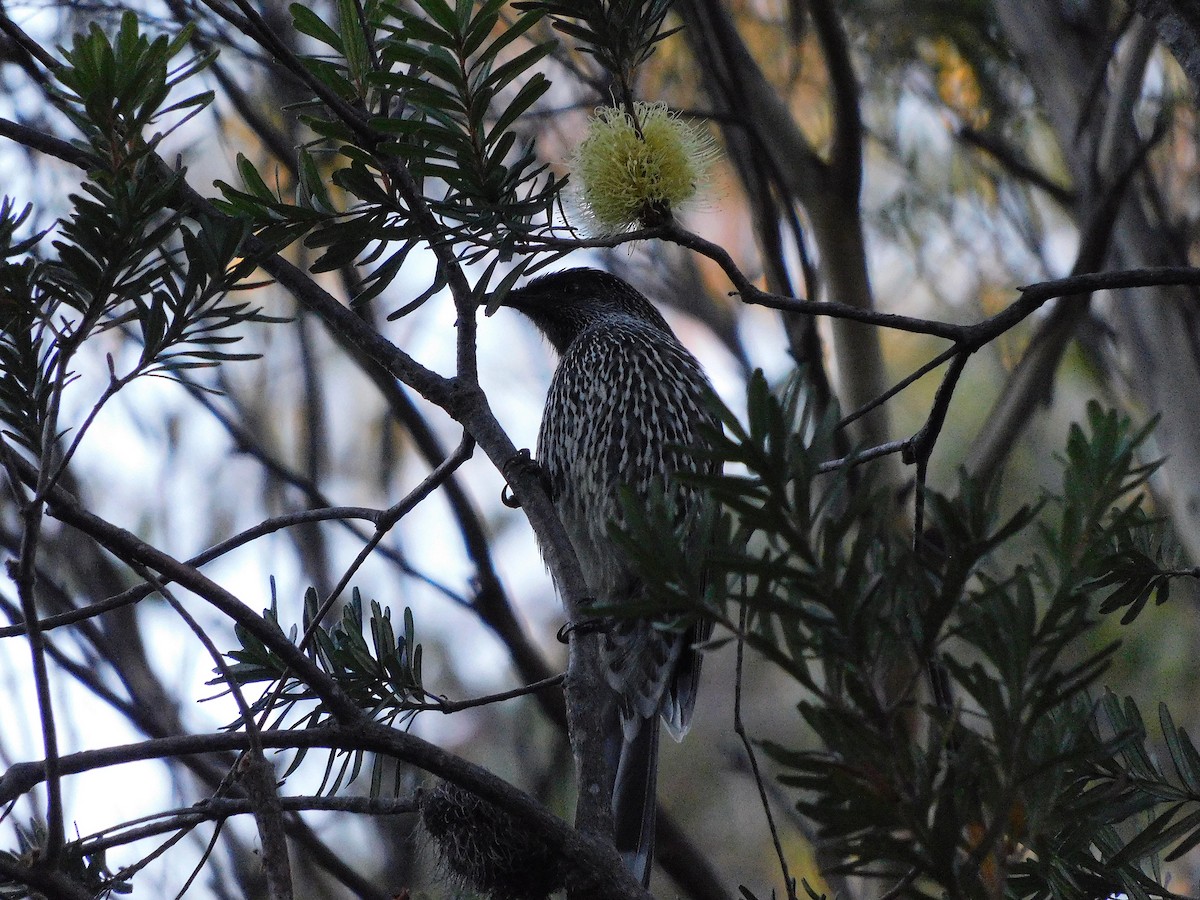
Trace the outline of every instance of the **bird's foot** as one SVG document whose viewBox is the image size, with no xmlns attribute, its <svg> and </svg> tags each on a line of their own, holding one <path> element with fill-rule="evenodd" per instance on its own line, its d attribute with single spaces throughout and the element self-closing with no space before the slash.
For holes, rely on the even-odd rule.
<svg viewBox="0 0 1200 900">
<path fill-rule="evenodd" d="M 520 502 L 513 493 L 511 487 L 511 482 L 515 474 L 525 470 L 531 470 L 540 480 L 543 488 L 551 500 L 556 499 L 548 474 L 543 466 L 533 458 L 529 449 L 522 448 L 502 466 L 502 474 L 508 483 L 502 490 L 501 499 L 503 504 L 512 509 L 520 508 Z"/>
<path fill-rule="evenodd" d="M 566 623 L 557 631 L 557 638 L 560 643 L 567 644 L 573 632 L 582 635 L 594 633 L 604 630 L 606 626 L 604 619 L 596 617 L 591 617 Z"/>
</svg>

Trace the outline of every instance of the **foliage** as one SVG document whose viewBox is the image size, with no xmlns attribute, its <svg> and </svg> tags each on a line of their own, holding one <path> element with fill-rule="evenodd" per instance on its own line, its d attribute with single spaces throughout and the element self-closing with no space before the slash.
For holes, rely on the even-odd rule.
<svg viewBox="0 0 1200 900">
<path fill-rule="evenodd" d="M 93 854 L 82 853 L 78 842 L 67 846 L 61 870 L 78 884 L 87 886 L 98 900 L 107 900 L 112 897 L 129 895 L 134 890 L 130 879 L 115 877 L 106 864 L 104 851 Z M 46 835 L 45 825 L 41 822 L 33 822 L 24 826 L 16 825 L 17 845 L 15 852 L 0 850 L 0 856 L 22 865 L 35 863 L 44 850 Z M 45 900 L 41 894 L 31 895 L 25 885 L 8 881 L 0 874 L 0 900 Z"/>
<path fill-rule="evenodd" d="M 311 589 L 305 594 L 303 639 L 294 625 L 285 640 L 314 648 L 310 653 L 323 671 L 330 675 L 356 704 L 377 721 L 407 726 L 421 709 L 428 708 L 421 672 L 422 649 L 415 637 L 415 625 L 411 609 L 404 609 L 402 634 L 396 635 L 390 610 L 374 600 L 370 601 L 369 638 L 364 630 L 364 612 L 362 596 L 356 587 L 342 609 L 341 618 L 328 628 L 315 619 L 319 604 L 316 592 Z M 234 627 L 239 647 L 227 654 L 234 663 L 208 684 L 265 685 L 262 694 L 250 704 L 250 711 L 276 727 L 315 728 L 332 720 L 311 686 L 291 672 L 285 659 L 243 627 Z M 358 776 L 365 756 L 360 750 L 342 755 L 331 751 L 326 772 L 326 783 L 339 755 L 345 759 L 332 783 L 325 785 L 331 795 Z M 370 796 L 380 796 L 385 770 L 385 759 L 373 757 Z M 275 603 L 263 612 L 263 618 L 283 636 Z M 287 769 L 289 773 L 298 767 L 306 755 L 300 751 Z M 298 706 L 302 713 L 286 726 L 285 721 Z M 240 718 L 227 728 L 240 729 L 246 725 Z"/>
<path fill-rule="evenodd" d="M 60 391 L 76 378 L 72 363 L 83 342 L 115 329 L 124 332 L 140 344 L 139 358 L 122 368 L 109 356 L 109 383 L 101 403 L 134 379 L 148 374 L 170 378 L 183 370 L 254 357 L 225 349 L 243 339 L 236 331 L 248 324 L 278 321 L 245 302 L 229 302 L 228 295 L 253 267 L 239 257 L 246 230 L 237 222 L 211 217 L 189 207 L 181 190 L 185 171 L 167 172 L 155 155 L 157 146 L 183 119 L 147 136 L 172 113 L 194 114 L 211 100 L 210 94 L 198 94 L 165 106 L 170 89 L 205 65 L 206 58 L 194 58 L 177 70 L 169 70 L 169 62 L 186 45 L 187 35 L 151 41 L 139 34 L 136 17 L 127 12 L 113 41 L 97 26 L 75 40 L 58 75 L 60 85 L 54 92 L 62 110 L 84 135 L 90 168 L 79 193 L 71 195 L 72 215 L 59 223 L 54 259 L 41 256 L 42 235 L 16 240 L 29 208 L 18 213 L 7 198 L 0 210 L 0 278 L 4 301 L 0 311 L 0 419 L 12 439 L 41 457 L 57 439 L 56 412 Z"/>
<path fill-rule="evenodd" d="M 627 90 L 631 88 L 634 75 L 640 66 L 648 60 L 658 43 L 679 29 L 663 30 L 663 23 L 672 6 L 668 0 L 571 0 L 538 0 L 516 4 L 519 8 L 544 11 L 552 15 L 554 28 L 577 41 L 581 50 L 591 56 Z"/>
<path fill-rule="evenodd" d="M 1185 565 L 1146 497 L 1154 466 L 1136 462 L 1151 432 L 1094 405 L 1070 433 L 1059 490 L 1000 516 L 999 485 L 963 476 L 950 494 L 918 488 L 929 526 L 915 545 L 885 488 L 877 487 L 865 469 L 830 462 L 841 454 L 835 408 L 814 402 L 799 378 L 778 396 L 757 376 L 750 381 L 745 423 L 724 410 L 711 452 L 726 472 L 688 480 L 711 500 L 695 521 L 675 522 L 661 494 L 645 504 L 626 496 L 625 531 L 614 535 L 648 580 L 647 606 L 626 613 L 665 612 L 681 620 L 706 614 L 776 665 L 803 689 L 794 740 L 763 744 L 799 811 L 815 828 L 830 875 L 848 873 L 893 882 L 892 895 L 1021 897 L 1166 896 L 1162 866 L 1200 844 L 1200 754 L 1164 704 L 1157 709 L 1165 753 L 1154 747 L 1136 704 L 1103 689 L 1116 650 L 1100 626 L 1113 612 L 1126 627 L 1200 570 Z M 319 254 L 310 273 L 340 272 L 361 315 L 399 276 L 407 260 L 431 261 L 435 272 L 389 316 L 408 315 L 451 284 L 459 316 L 452 344 L 465 362 L 454 381 L 405 383 L 465 428 L 464 448 L 491 436 L 492 462 L 508 475 L 495 447 L 507 448 L 474 380 L 472 312 L 500 300 L 521 276 L 588 243 L 561 226 L 555 211 L 565 183 L 534 154 L 531 137 L 551 92 L 549 61 L 569 69 L 573 58 L 548 39 L 552 28 L 600 69 L 573 72 L 590 91 L 579 105 L 613 99 L 628 140 L 651 144 L 638 71 L 672 32 L 667 0 L 339 0 L 290 6 L 294 36 L 308 38 L 299 54 L 251 15 L 253 3 L 226 18 L 292 79 L 305 128 L 295 161 L 295 185 L 281 187 L 263 163 L 237 158 L 240 186 L 222 185 L 216 212 L 159 158 L 166 138 L 206 108 L 212 92 L 187 93 L 213 59 L 198 28 L 147 38 L 131 12 L 110 37 L 96 24 L 61 50 L 61 64 L 45 66 L 45 94 L 80 138 L 60 155 L 86 170 L 86 180 L 51 234 L 28 234 L 31 208 L 0 202 L 0 456 L 24 517 L 14 539 L 2 509 L 10 565 L 35 662 L 40 653 L 93 689 L 150 735 L 162 726 L 141 693 L 151 666 L 125 671 L 88 604 L 105 580 L 88 573 L 72 622 L 85 660 L 104 656 L 130 701 L 28 624 L 54 589 L 53 565 L 35 579 L 38 545 L 52 547 L 58 536 L 41 530 L 37 513 L 98 412 L 124 386 L 146 374 L 184 381 L 199 391 L 222 385 L 224 364 L 255 355 L 233 351 L 251 327 L 280 320 L 232 297 L 258 265 L 300 239 Z M 362 713 L 351 724 L 408 727 L 418 712 L 454 710 L 425 687 L 414 618 L 354 592 L 333 625 L 322 624 L 339 592 L 307 591 L 299 626 L 282 628 L 276 604 L 240 620 L 212 683 L 249 695 L 260 729 L 296 733 L 338 721 L 326 699 L 332 696 Z M 857 209 L 858 162 L 838 158 L 859 119 L 854 83 L 830 87 L 836 135 L 817 142 L 798 183 L 818 184 L 829 194 L 814 200 L 793 195 L 751 110 L 727 109 L 720 122 L 751 150 L 734 162 L 762 177 L 755 228 L 780 261 L 793 252 L 808 267 L 804 232 L 833 224 L 828 210 Z M 435 470 L 411 505 L 445 487 L 478 577 L 455 599 L 507 641 L 515 661 L 540 656 L 515 624 L 489 552 L 493 523 L 478 518 L 436 436 L 392 379 L 400 352 L 378 333 L 329 330 L 371 354 L 353 361 L 382 378 L 392 412 Z M 50 864 L 96 895 L 128 891 L 142 862 L 118 871 L 40 824 L 17 828 L 18 846 L 4 862 L 19 866 Z M 944 80 L 999 96 L 1013 73 L 993 46 L 955 47 L 937 27 L 932 45 L 910 23 L 889 37 L 938 58 Z M 138 582 L 106 610 L 119 609 L 158 590 L 180 573 L 177 567 L 148 568 L 149 540 L 132 548 L 76 521 L 69 539 L 89 541 Z M 505 833 L 526 824 L 462 787 L 443 788 L 448 817 L 472 854 L 477 807 L 484 803 L 499 856 L 526 857 Z M 251 424 L 232 435 L 259 464 L 308 503 L 331 506 L 320 490 L 253 443 Z M 108 383 L 79 421 L 59 415 L 87 360 L 106 359 Z M 665 226 L 660 233 L 719 263 L 746 300 L 767 300 L 722 249 Z M 331 752 L 316 799 L 328 799 L 362 772 L 364 751 Z M 989 4 L 969 3 L 968 18 L 942 2 L 938 15 L 979 39 L 994 27 Z M 810 58 L 823 57 L 836 82 L 839 42 L 830 39 L 797 63 L 793 88 L 811 90 Z M 709 67 L 738 86 L 740 59 L 734 33 L 714 29 L 730 49 L 724 63 Z M 378 529 L 354 567 L 412 506 L 367 513 Z M 798 92 L 761 117 L 782 135 Z M 917 332 L 949 336 L 964 363 L 971 347 L 953 325 Z M 385 760 L 372 758 L 369 800 L 384 795 Z M 173 812 L 164 851 L 196 825 Z M 8 452 L 9 440 L 42 466 L 35 478 Z M 235 778 L 205 782 L 216 800 L 228 800 Z M 268 521 L 260 534 L 329 519 Z M 28 49 L 5 30 L 5 60 Z M 636 202 L 624 219 L 660 225 Z M 216 368 L 211 384 L 191 381 L 190 369 Z M 732 93 L 716 106 L 750 105 L 750 93 Z M 326 870 L 353 881 L 323 845 Z M 1064 190 L 1075 208 L 1109 207 Z M 851 4 L 850 17 L 872 17 L 873 4 Z M 141 838 L 101 834 L 114 847 Z M 294 752 L 284 780 L 306 759 Z M 220 552 L 186 566 L 199 581 L 199 567 Z"/>
<path fill-rule="evenodd" d="M 1157 866 L 1200 843 L 1200 755 L 1161 708 L 1172 769 L 1156 765 L 1137 707 L 1099 689 L 1117 643 L 1097 643 L 1101 614 L 1129 606 L 1128 624 L 1166 580 L 1186 573 L 1162 565 L 1163 554 L 1130 549 L 1162 546 L 1162 523 L 1144 514 L 1145 484 L 1156 466 L 1135 461 L 1150 427 L 1131 432 L 1129 420 L 1090 404 L 1086 425 L 1070 429 L 1061 490 L 1000 520 L 994 490 L 984 490 L 964 475 L 954 497 L 928 490 L 929 532 L 914 550 L 868 482 L 845 469 L 822 475 L 818 465 L 828 457 L 833 419 L 818 416 L 797 383 L 777 398 L 759 374 L 749 386 L 747 427 L 721 407 L 728 436 L 714 436 L 725 474 L 687 478 L 716 500 L 708 553 L 680 553 L 666 510 L 629 520 L 624 542 L 663 607 L 708 613 L 738 633 L 740 609 L 747 611 L 741 637 L 806 689 L 797 711 L 816 745 L 765 743 L 784 784 L 797 791 L 797 810 L 815 824 L 822 850 L 838 860 L 832 871 L 912 882 L 907 896 L 1169 896 Z M 1035 539 L 1037 550 L 1024 557 L 1008 548 L 1024 539 Z M 706 578 L 710 589 L 700 610 L 693 599 Z"/>
<path fill-rule="evenodd" d="M 295 28 L 332 51 L 302 57 L 306 73 L 327 101 L 309 104 L 303 120 L 319 137 L 301 149 L 296 203 L 278 196 L 244 156 L 238 159 L 244 190 L 222 184 L 225 211 L 255 224 L 268 242 L 280 247 L 306 233 L 306 244 L 323 252 L 312 268 L 319 273 L 352 264 L 374 266 L 354 302 L 365 303 L 390 285 L 413 249 L 431 242 L 454 247 L 464 261 L 478 261 L 493 255 L 489 276 L 501 259 L 510 263 L 517 245 L 548 227 L 562 181 L 546 174 L 527 141 L 519 150 L 516 123 L 550 87 L 547 78 L 534 68 L 552 48 L 545 42 L 513 55 L 513 45 L 541 19 L 541 12 L 529 11 L 499 28 L 504 1 L 422 0 L 418 12 L 384 0 L 368 0 L 360 9 L 350 0 L 337 3 L 339 20 L 329 24 L 304 3 L 291 5 Z M 429 289 L 394 313 L 399 317 L 419 307 L 447 283 L 441 270 Z M 511 285 L 532 259 L 518 261 L 502 284 Z M 330 183 L 351 200 L 343 209 Z M 486 276 L 479 284 L 480 297 L 490 287 Z"/>
<path fill-rule="evenodd" d="M 311 631 L 311 640 L 306 640 L 321 668 L 337 680 L 356 703 L 383 721 L 408 720 L 412 715 L 413 704 L 425 699 L 421 678 L 421 647 L 415 640 L 412 610 L 405 609 L 402 635 L 395 634 L 390 610 L 374 600 L 370 601 L 369 639 L 364 631 L 363 600 L 357 588 L 343 608 L 341 618 L 329 628 L 313 621 L 319 604 L 315 590 L 305 593 L 305 636 Z M 303 683 L 290 674 L 285 660 L 242 627 L 234 632 L 241 648 L 228 653 L 235 664 L 228 671 L 237 684 L 271 683 L 282 678 L 279 696 L 265 695 L 251 706 L 256 712 L 277 707 L 281 718 L 297 703 L 317 700 L 317 696 Z M 319 725 L 327 714 L 319 708 L 303 716 L 304 725 Z M 277 605 L 271 605 L 262 616 L 279 630 Z M 299 632 L 294 625 L 286 638 L 296 644 Z M 223 676 L 209 683 L 224 683 Z"/>
<path fill-rule="evenodd" d="M 578 40 L 624 87 L 623 105 L 633 114 L 631 79 L 668 32 L 661 27 L 670 5 L 665 2 L 517 3 L 518 17 L 503 21 L 504 0 L 420 0 L 415 9 L 385 0 L 370 0 L 359 7 L 351 0 L 336 3 L 337 21 L 326 21 L 304 3 L 291 5 L 295 28 L 325 48 L 299 58 L 317 97 L 305 107 L 304 121 L 318 137 L 300 149 L 295 203 L 274 190 L 244 155 L 237 160 L 243 188 L 219 183 L 225 198 L 221 209 L 256 226 L 258 235 L 278 249 L 303 236 L 307 246 L 321 251 L 312 271 L 332 271 L 351 264 L 370 268 L 353 302 L 366 303 L 390 286 L 414 248 L 430 244 L 452 248 L 457 260 L 489 263 L 474 289 L 477 301 L 491 294 L 491 309 L 522 273 L 562 254 L 550 240 L 557 234 L 553 209 L 567 180 L 549 175 L 528 140 L 521 141 L 518 123 L 551 86 L 538 64 L 554 49 L 553 41 L 537 41 L 520 53 L 513 49 L 548 13 L 556 29 Z M 428 289 L 389 314 L 394 319 L 411 313 L 447 285 L 444 259 Z M 491 279 L 503 262 L 507 270 L 495 284 Z"/>
</svg>

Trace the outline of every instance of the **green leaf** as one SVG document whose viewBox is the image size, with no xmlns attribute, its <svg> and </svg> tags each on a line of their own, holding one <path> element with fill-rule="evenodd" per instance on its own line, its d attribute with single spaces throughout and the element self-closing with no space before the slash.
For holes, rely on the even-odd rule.
<svg viewBox="0 0 1200 900">
<path fill-rule="evenodd" d="M 338 15 L 340 26 L 339 31 L 344 40 L 344 54 L 352 81 L 358 85 L 362 85 L 371 68 L 370 54 L 365 33 L 366 24 L 361 14 L 361 9 L 357 0 L 337 0 Z"/>
<path fill-rule="evenodd" d="M 298 2 L 290 4 L 289 9 L 293 18 L 293 24 L 297 31 L 318 41 L 333 49 L 340 54 L 345 55 L 341 35 L 327 24 L 307 5 Z"/>
<path fill-rule="evenodd" d="M 550 87 L 550 82 L 539 73 L 533 76 L 522 86 L 513 100 L 499 116 L 492 130 L 493 134 L 506 131 L 520 115 L 524 114 Z"/>
<path fill-rule="evenodd" d="M 444 0 L 417 0 L 418 4 L 455 44 L 457 41 L 457 36 L 461 34 L 459 18 L 454 11 Z"/>
</svg>

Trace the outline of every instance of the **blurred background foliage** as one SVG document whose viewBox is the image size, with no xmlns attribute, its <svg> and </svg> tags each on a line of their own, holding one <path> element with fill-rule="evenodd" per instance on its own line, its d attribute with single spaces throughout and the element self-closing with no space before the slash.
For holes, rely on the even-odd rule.
<svg viewBox="0 0 1200 900">
<path fill-rule="evenodd" d="M 724 154 L 683 223 L 719 246 L 763 289 L 961 323 L 977 321 L 1012 303 L 1018 286 L 1082 271 L 1195 263 L 1200 161 L 1193 81 L 1155 30 L 1164 4 L 1063 0 L 843 0 L 678 0 L 666 14 L 668 35 L 630 76 L 637 100 L 662 101 L 709 128 Z M 388 507 L 451 451 L 462 430 L 436 408 L 366 364 L 278 284 L 255 288 L 237 351 L 257 358 L 130 383 L 99 412 L 61 480 L 96 512 L 182 559 L 266 518 L 328 505 Z M 1 11 L 53 59 L 95 23 L 111 34 L 129 8 L 145 34 L 187 34 L 191 53 L 220 52 L 173 100 L 212 90 L 212 103 L 154 144 L 200 194 L 265 216 L 269 200 L 313 214 L 282 252 L 411 356 L 437 372 L 454 372 L 456 309 L 444 290 L 445 274 L 404 217 L 327 216 L 369 196 L 368 161 L 333 154 L 309 85 L 279 61 L 282 50 L 310 59 L 309 70 L 336 87 L 328 66 L 395 98 L 420 87 L 421 77 L 366 78 L 373 47 L 348 40 L 359 3 L 307 3 L 28 3 L 7 1 Z M 998 481 L 998 507 L 1010 514 L 1060 480 L 1068 430 L 1097 396 L 1141 425 L 1161 416 L 1143 458 L 1166 460 L 1146 485 L 1145 507 L 1168 518 L 1186 555 L 1200 562 L 1200 299 L 1190 287 L 1105 292 L 1049 307 L 974 355 L 966 369 L 929 466 L 929 485 L 953 494 L 960 469 Z M 561 613 L 524 516 L 499 502 L 504 479 L 479 453 L 441 490 L 399 521 L 353 579 L 365 597 L 415 617 L 424 655 L 418 685 L 455 699 L 501 691 L 562 668 Z M 480 134 L 448 163 L 472 181 L 439 201 L 463 240 L 503 235 L 466 262 L 494 288 L 517 259 L 554 257 L 564 232 L 551 199 L 592 109 L 621 93 L 620 79 L 547 19 L 499 2 L 460 7 L 493 13 L 484 41 L 521 22 L 522 34 L 497 50 L 496 65 L 531 54 L 495 91 L 519 113 L 498 129 L 493 105 L 444 128 Z M 644 242 L 588 253 L 665 305 L 679 336 L 705 363 L 724 399 L 738 409 L 754 368 L 778 385 L 803 363 L 818 401 L 832 392 L 854 410 L 943 349 L 934 337 L 836 324 L 738 303 L 716 263 L 667 243 Z M 238 715 L 224 699 L 198 705 L 213 664 L 157 597 L 54 634 L 65 750 L 215 728 Z M 727 881 L 767 896 L 778 875 L 754 787 L 731 727 L 734 656 L 728 645 L 711 652 L 693 736 L 665 750 L 661 791 L 667 809 Z M 70 214 L 80 171 L 39 147 L 38 134 L 79 141 L 78 125 L 48 100 L 46 70 L 8 28 L 0 36 L 0 109 L 4 130 L 5 193 L 34 207 L 13 240 L 39 233 Z M 415 731 L 525 788 L 565 816 L 570 804 L 570 752 L 537 701 L 524 699 L 415 720 Z M 304 622 L 306 590 L 329 596 L 370 532 L 344 523 L 306 523 L 272 533 L 205 569 L 257 611 L 275 605 L 283 630 Z M 1093 652 L 1119 638 L 1104 684 L 1148 709 L 1166 698 L 1179 726 L 1200 718 L 1194 590 L 1183 581 L 1128 628 L 1109 615 L 1095 632 Z M 354 818 L 315 812 L 298 861 L 307 897 L 355 895 L 337 861 L 369 881 L 444 895 L 411 817 Z M 540 340 L 505 310 L 478 323 L 479 382 L 516 446 L 532 446 L 553 360 Z M 67 781 L 68 821 L 85 835 L 167 805 L 187 806 L 220 776 L 219 766 L 198 762 Z M 135 577 L 75 531 L 53 526 L 42 534 L 43 616 L 118 595 Z M 63 428 L 78 428 L 109 383 L 110 361 L 135 367 L 144 340 L 116 326 L 77 351 L 75 380 L 58 415 Z M 754 738 L 796 746 L 800 691 L 793 679 L 751 657 L 742 711 Z M 5 695 L 0 756 L 6 763 L 41 757 L 23 642 L 0 642 Z M 252 827 L 232 821 L 192 893 L 217 897 L 261 894 Z M 870 443 L 912 435 L 926 419 L 939 381 L 930 374 L 865 419 L 851 440 Z M 173 894 L 210 835 L 199 831 L 140 877 L 147 896 Z M 816 879 L 816 864 L 792 799 L 770 781 L 793 874 Z M 429 3 L 372 5 L 397 42 L 431 40 Z M 20 553 L 21 521 L 8 492 L 0 501 L 0 544 L 7 559 Z M 235 647 L 231 624 L 202 606 L 194 613 L 220 647 Z M 912 475 L 893 458 L 875 464 L 881 483 L 899 490 Z M 387 126 L 404 141 L 438 140 L 434 124 Z M 1196 893 L 1194 865 L 1176 866 L 1174 890 Z M 248 37 L 252 20 L 281 42 L 275 53 Z M 20 619 L 15 592 L 5 583 L 0 601 L 11 621 Z M 372 229 L 383 227 L 396 243 L 375 257 Z M 1000 552 L 1018 563 L 1031 551 L 1018 539 Z M 288 787 L 315 787 L 322 777 L 300 770 Z M 548 210 L 555 228 L 530 225 Z"/>
</svg>

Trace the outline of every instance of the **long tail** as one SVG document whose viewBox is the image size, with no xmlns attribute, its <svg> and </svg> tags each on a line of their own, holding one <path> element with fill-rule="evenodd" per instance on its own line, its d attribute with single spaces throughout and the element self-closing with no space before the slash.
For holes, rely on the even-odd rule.
<svg viewBox="0 0 1200 900">
<path fill-rule="evenodd" d="M 658 717 L 640 720 L 635 731 L 627 720 L 621 734 L 612 801 L 614 821 L 614 842 L 626 866 L 644 887 L 648 886 L 654 852 L 659 725 Z"/>
</svg>

